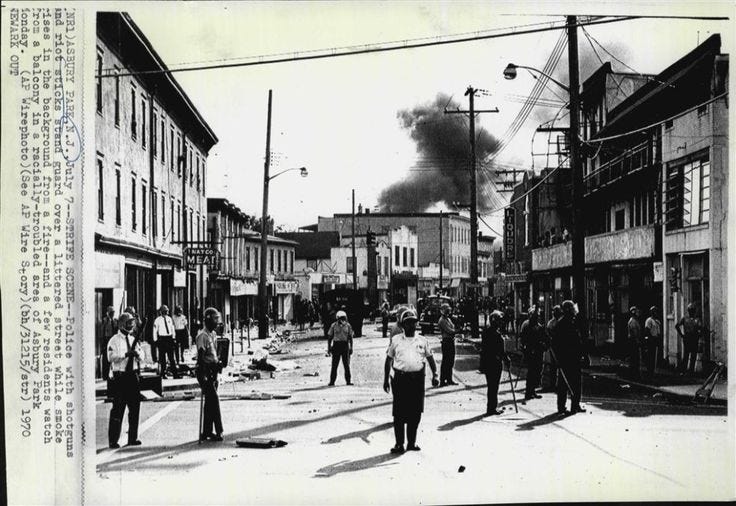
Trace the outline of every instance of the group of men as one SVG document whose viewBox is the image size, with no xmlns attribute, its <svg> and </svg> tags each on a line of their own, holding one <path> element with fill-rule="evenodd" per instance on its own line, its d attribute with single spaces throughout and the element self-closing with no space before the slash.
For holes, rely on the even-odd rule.
<svg viewBox="0 0 736 506">
<path fill-rule="evenodd" d="M 117 332 L 110 337 L 107 344 L 107 356 L 110 366 L 110 395 L 113 399 L 108 428 L 108 444 L 111 449 L 119 448 L 119 441 L 124 413 L 128 409 L 128 446 L 142 445 L 137 435 L 140 409 L 140 376 L 143 353 L 142 341 L 144 332 L 138 327 L 138 320 L 132 312 L 124 311 L 116 321 Z M 204 314 L 204 327 L 196 337 L 197 353 L 196 376 L 202 391 L 203 401 L 203 421 L 201 425 L 200 440 L 222 441 L 223 429 L 217 392 L 218 376 L 222 369 L 223 365 L 218 357 L 216 343 L 217 336 L 215 331 L 220 322 L 220 312 L 214 308 L 207 308 Z M 167 354 L 173 364 L 173 351 L 174 335 L 171 330 L 187 330 L 176 328 L 174 322 L 168 315 L 168 307 L 162 306 L 159 317 L 154 321 L 154 338 L 161 351 L 162 371 L 165 378 Z M 186 336 L 188 342 L 188 330 Z"/>
</svg>

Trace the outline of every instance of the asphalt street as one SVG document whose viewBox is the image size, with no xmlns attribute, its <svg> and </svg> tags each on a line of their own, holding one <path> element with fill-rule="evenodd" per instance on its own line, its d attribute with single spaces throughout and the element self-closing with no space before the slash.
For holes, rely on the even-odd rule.
<svg viewBox="0 0 736 506">
<path fill-rule="evenodd" d="M 141 403 L 140 446 L 108 450 L 106 433 L 110 404 L 98 402 L 96 415 L 97 479 L 87 484 L 90 503 L 251 503 L 392 504 L 606 500 L 653 500 L 724 499 L 733 488 L 734 468 L 721 450 L 733 442 L 725 407 L 695 406 L 631 386 L 627 387 L 603 377 L 585 377 L 583 403 L 588 412 L 562 418 L 557 416 L 554 393 L 514 408 L 508 373 L 504 371 L 500 400 L 504 415 L 484 418 L 486 395 L 485 377 L 477 372 L 478 359 L 470 345 L 459 345 L 454 387 L 428 388 L 417 442 L 423 450 L 396 456 L 387 452 L 393 443 L 390 395 L 382 391 L 383 365 L 388 339 L 381 338 L 375 326 L 368 326 L 366 337 L 356 339 L 352 363 L 354 386 L 346 386 L 340 369 L 336 386 L 328 387 L 329 367 L 325 341 L 314 339 L 298 342 L 289 353 L 272 358 L 295 361 L 300 368 L 274 374 L 274 378 L 223 384 L 220 389 L 225 441 L 197 443 L 200 399 Z M 235 440 L 247 436 L 280 439 L 289 443 L 281 449 L 249 449 L 236 447 Z M 265 400 L 234 400 L 237 396 L 252 392 L 280 394 L 289 398 Z M 441 359 L 438 336 L 428 336 L 437 360 Z M 518 401 L 523 395 L 523 372 L 515 393 Z"/>
</svg>

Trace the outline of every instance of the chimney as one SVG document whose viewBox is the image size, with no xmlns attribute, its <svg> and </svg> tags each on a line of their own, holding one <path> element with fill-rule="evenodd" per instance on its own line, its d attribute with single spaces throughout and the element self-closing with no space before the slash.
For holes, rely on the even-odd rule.
<svg viewBox="0 0 736 506">
<path fill-rule="evenodd" d="M 368 208 L 365 209 L 365 214 L 370 214 L 370 209 Z"/>
</svg>

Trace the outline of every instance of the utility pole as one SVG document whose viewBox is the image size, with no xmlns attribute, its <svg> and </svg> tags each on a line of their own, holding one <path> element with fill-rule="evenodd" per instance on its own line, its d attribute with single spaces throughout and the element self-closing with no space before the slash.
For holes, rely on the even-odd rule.
<svg viewBox="0 0 736 506">
<path fill-rule="evenodd" d="M 271 120 L 272 98 L 272 90 L 269 90 L 268 99 L 266 146 L 264 168 L 263 204 L 262 209 L 261 238 L 259 293 L 260 318 L 259 319 L 259 338 L 265 338 L 268 334 L 268 304 L 267 281 L 266 273 L 267 271 L 267 264 L 268 232 L 267 228 L 268 212 L 268 204 L 270 157 Z"/>
<path fill-rule="evenodd" d="M 357 292 L 357 267 L 355 245 L 355 191 L 353 188 L 352 193 L 352 214 L 351 218 L 352 238 L 352 256 L 353 278 L 353 290 Z"/>
<path fill-rule="evenodd" d="M 470 278 L 471 298 L 472 302 L 471 307 L 471 331 L 473 339 L 478 337 L 478 314 L 477 299 L 479 283 L 478 282 L 478 267 L 477 263 L 478 259 L 477 244 L 478 239 L 477 206 L 476 161 L 475 130 L 475 115 L 479 113 L 494 113 L 498 112 L 498 108 L 491 110 L 480 110 L 476 111 L 474 105 L 474 97 L 477 90 L 469 86 L 464 95 L 469 97 L 469 111 L 463 111 L 459 110 L 453 111 L 444 110 L 445 114 L 458 113 L 469 113 L 470 124 L 469 133 L 470 146 L 471 150 L 470 171 L 470 212 L 471 228 L 470 232 L 471 238 Z"/>
<path fill-rule="evenodd" d="M 573 301 L 577 303 L 579 310 L 578 318 L 583 324 L 580 329 L 587 329 L 585 291 L 585 246 L 584 227 L 582 207 L 583 170 L 579 154 L 579 113 L 580 109 L 579 94 L 579 72 L 576 16 L 567 16 L 567 26 L 569 65 L 570 124 L 569 140 L 570 146 L 570 162 L 572 174 L 572 204 L 573 224 L 572 253 L 573 287 Z"/>
<path fill-rule="evenodd" d="M 439 229 L 439 239 L 440 255 L 439 278 L 439 290 L 441 295 L 443 288 L 443 266 L 444 262 L 443 241 L 443 213 L 444 212 L 440 211 L 439 216 L 440 220 Z"/>
</svg>

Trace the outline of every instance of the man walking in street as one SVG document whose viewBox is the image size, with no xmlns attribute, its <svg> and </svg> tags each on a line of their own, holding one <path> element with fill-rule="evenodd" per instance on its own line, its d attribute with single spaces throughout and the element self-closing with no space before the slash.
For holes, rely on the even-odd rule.
<svg viewBox="0 0 736 506">
<path fill-rule="evenodd" d="M 345 312 L 341 310 L 336 313 L 337 321 L 328 329 L 328 334 L 327 351 L 332 357 L 330 379 L 329 386 L 334 386 L 337 374 L 338 363 L 342 360 L 345 376 L 346 384 L 351 386 L 350 356 L 353 350 L 353 343 L 354 333 L 352 327 L 347 321 L 347 316 Z"/>
<path fill-rule="evenodd" d="M 644 331 L 646 358 L 646 365 L 648 374 L 652 376 L 656 370 L 657 364 L 661 355 L 662 345 L 662 338 L 661 323 L 658 317 L 658 309 L 655 305 L 650 308 L 650 315 L 645 322 Z"/>
<path fill-rule="evenodd" d="M 175 332 L 175 341 L 176 339 L 175 348 L 175 357 L 178 363 L 182 364 L 184 360 L 184 350 L 189 347 L 190 342 L 188 322 L 187 316 L 183 314 L 183 310 L 181 306 L 177 305 L 174 311 L 173 321 Z"/>
<path fill-rule="evenodd" d="M 210 307 L 205 310 L 204 317 L 204 327 L 196 337 L 197 353 L 197 380 L 201 388 L 201 394 L 204 398 L 203 418 L 204 420 L 200 435 L 200 442 L 208 439 L 212 441 L 222 441 L 223 429 L 218 395 L 217 391 L 218 383 L 218 375 L 223 366 L 218 357 L 216 343 L 217 336 L 215 331 L 220 322 L 220 314 L 217 309 Z"/>
<path fill-rule="evenodd" d="M 582 340 L 576 319 L 574 303 L 570 300 L 566 300 L 561 304 L 562 314 L 561 318 L 557 321 L 551 346 L 553 356 L 557 361 L 558 370 L 557 389 L 557 411 L 559 415 L 567 414 L 566 407 L 567 394 L 569 389 L 571 400 L 571 408 L 570 413 L 575 414 L 586 410 L 580 406 L 582 384 L 581 383 L 581 367 L 580 362 L 582 354 Z"/>
<path fill-rule="evenodd" d="M 442 304 L 441 309 L 441 316 L 438 322 L 438 327 L 441 334 L 441 340 L 442 360 L 440 370 L 440 387 L 447 385 L 458 385 L 453 380 L 453 370 L 456 352 L 455 345 L 455 339 L 456 329 L 450 316 L 451 308 L 449 304 Z"/>
<path fill-rule="evenodd" d="M 381 305 L 380 310 L 381 314 L 382 330 L 382 336 L 383 338 L 387 337 L 388 331 L 389 319 L 390 307 L 387 299 L 384 299 Z"/>
<path fill-rule="evenodd" d="M 523 322 L 520 328 L 520 339 L 527 365 L 527 375 L 524 400 L 527 401 L 533 399 L 543 397 L 535 392 L 540 385 L 542 368 L 542 361 L 545 344 L 544 327 L 538 322 L 538 313 L 536 308 L 532 307 L 528 314 L 528 319 Z"/>
<path fill-rule="evenodd" d="M 501 332 L 504 317 L 504 313 L 500 311 L 493 311 L 490 316 L 490 325 L 483 330 L 481 338 L 480 363 L 480 368 L 486 377 L 487 387 L 487 405 L 486 416 L 500 415 L 504 411 L 498 409 L 498 392 L 504 363 L 508 368 L 510 365 L 510 360 L 505 351 L 504 342 Z"/>
<path fill-rule="evenodd" d="M 635 306 L 630 307 L 630 318 L 627 325 L 628 333 L 628 341 L 630 353 L 630 374 L 633 379 L 640 379 L 640 373 L 642 334 L 641 326 L 639 320 L 639 309 Z"/>
<path fill-rule="evenodd" d="M 676 330 L 683 341 L 683 357 L 680 366 L 681 375 L 687 370 L 690 374 L 695 372 L 695 368 L 697 357 L 698 346 L 703 330 L 701 321 L 696 316 L 696 308 L 692 303 L 687 306 L 688 316 L 683 317 L 675 326 Z"/>
<path fill-rule="evenodd" d="M 172 319 L 168 314 L 169 309 L 166 305 L 162 305 L 159 310 L 160 315 L 154 320 L 153 329 L 153 339 L 158 348 L 162 379 L 167 378 L 167 357 L 173 374 L 174 378 L 179 378 L 178 372 L 174 356 L 174 323 Z"/>
<path fill-rule="evenodd" d="M 428 343 L 425 337 L 416 335 L 417 316 L 414 310 L 408 309 L 400 316 L 403 332 L 393 337 L 388 348 L 384 368 L 384 389 L 386 393 L 393 392 L 393 406 L 392 410 L 395 441 L 395 445 L 390 451 L 395 454 L 404 453 L 405 427 L 407 444 L 406 450 L 419 451 L 420 447 L 416 445 L 417 432 L 424 405 L 425 381 L 425 359 L 432 372 L 432 386 L 438 386 L 436 365 Z M 391 371 L 394 378 L 389 382 Z"/>
<path fill-rule="evenodd" d="M 562 317 L 562 311 L 560 305 L 555 305 L 552 310 L 552 316 L 546 325 L 545 332 L 545 353 L 544 357 L 546 371 L 544 375 L 546 384 L 543 390 L 545 392 L 556 392 L 557 367 L 556 362 L 552 356 L 552 352 L 550 349 L 550 344 L 552 341 L 557 322 Z"/>
<path fill-rule="evenodd" d="M 110 384 L 112 391 L 113 402 L 109 421 L 108 434 L 109 448 L 115 449 L 120 447 L 118 443 L 122 426 L 122 419 L 127 406 L 128 412 L 128 445 L 135 446 L 142 444 L 138 439 L 138 428 L 140 405 L 139 360 L 142 353 L 138 338 L 134 338 L 132 333 L 135 329 L 135 318 L 130 314 L 124 311 L 118 320 L 119 330 L 109 341 L 107 345 L 107 357 L 110 364 Z"/>
</svg>

